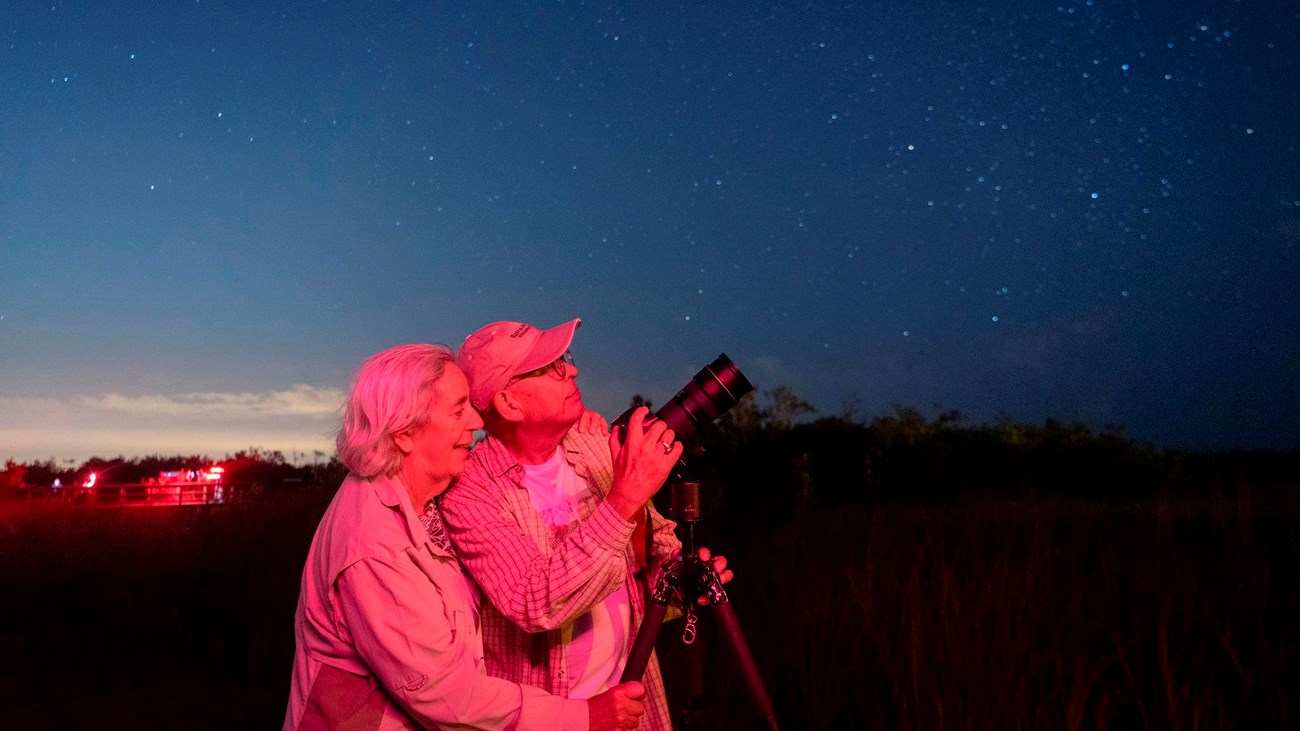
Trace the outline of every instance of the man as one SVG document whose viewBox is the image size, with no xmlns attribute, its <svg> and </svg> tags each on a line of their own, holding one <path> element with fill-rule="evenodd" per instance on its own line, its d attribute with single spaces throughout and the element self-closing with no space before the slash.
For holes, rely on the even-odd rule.
<svg viewBox="0 0 1300 731">
<path fill-rule="evenodd" d="M 545 331 L 520 322 L 495 322 L 468 336 L 457 356 L 469 382 L 471 402 L 483 417 L 488 436 L 472 451 L 464 473 L 442 501 L 443 514 L 463 562 L 491 603 L 482 610 L 487 672 L 570 698 L 590 697 L 617 684 L 646 606 L 642 580 L 681 549 L 670 522 L 647 504 L 683 451 L 663 422 L 653 422 L 650 436 L 664 447 L 638 471 L 616 470 L 623 452 L 612 455 L 620 440 L 574 427 L 585 411 L 575 379 L 579 372 L 568 351 L 579 319 Z M 652 656 L 645 674 L 646 712 L 641 728 L 671 728 L 665 693 L 657 662 Z M 628 434 L 640 431 L 647 409 L 636 410 Z M 718 556 L 714 568 L 728 580 L 724 559 Z"/>
<path fill-rule="evenodd" d="M 438 345 L 402 345 L 371 357 L 361 368 L 350 391 L 338 440 L 338 458 L 351 471 L 324 514 L 308 553 L 295 620 L 296 651 L 284 729 L 413 729 L 417 728 L 530 729 L 541 731 L 635 728 L 641 715 L 644 690 L 638 683 L 623 684 L 586 702 L 561 698 L 485 674 L 477 618 L 477 595 L 462 571 L 444 531 L 434 501 L 463 469 L 473 434 L 483 423 L 469 403 L 469 387 L 449 348 Z M 635 444 L 630 437 L 618 468 L 625 472 L 660 468 L 644 464 L 643 454 L 662 462 L 661 434 L 652 430 Z"/>
</svg>

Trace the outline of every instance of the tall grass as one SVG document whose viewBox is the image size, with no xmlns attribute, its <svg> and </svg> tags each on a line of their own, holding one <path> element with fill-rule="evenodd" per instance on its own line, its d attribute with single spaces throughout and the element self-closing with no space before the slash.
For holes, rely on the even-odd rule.
<svg viewBox="0 0 1300 731">
<path fill-rule="evenodd" d="M 1128 504 L 1052 499 L 996 499 L 812 509 L 777 526 L 752 525 L 721 515 L 700 524 L 701 541 L 728 556 L 738 576 L 728 588 L 785 729 L 1287 729 L 1300 724 L 1293 688 L 1300 673 L 1297 499 L 1243 495 L 1224 498 L 1164 499 Z M 6 728 L 275 728 L 282 718 L 293 646 L 292 621 L 305 549 L 329 496 L 303 490 L 213 509 L 101 510 L 0 503 L 0 715 Z M 706 617 L 701 631 L 709 728 L 760 728 L 744 687 Z M 668 625 L 659 649 L 676 708 L 687 666 L 676 625 Z"/>
<path fill-rule="evenodd" d="M 38 502 L 0 505 L 0 582 L 7 596 L 0 603 L 0 717 L 5 728 L 273 728 L 283 716 L 293 644 L 292 624 L 302 566 L 310 539 L 329 496 L 305 491 L 290 495 L 270 495 L 257 502 L 206 508 L 98 509 Z"/>
<path fill-rule="evenodd" d="M 1300 675 L 1297 503 L 1290 499 L 1262 508 L 1247 497 L 1225 499 L 1167 499 L 1122 506 L 1066 500 L 998 500 L 849 508 L 821 514 L 774 531 L 735 532 L 736 546 L 717 545 L 738 566 L 731 592 L 786 728 L 972 729 L 1291 729 L 1300 719 L 1293 689 Z M 708 663 L 719 687 L 718 728 L 753 727 L 745 689 L 728 675 L 729 652 L 714 645 Z M 668 663 L 681 662 L 672 647 L 662 650 Z"/>
</svg>

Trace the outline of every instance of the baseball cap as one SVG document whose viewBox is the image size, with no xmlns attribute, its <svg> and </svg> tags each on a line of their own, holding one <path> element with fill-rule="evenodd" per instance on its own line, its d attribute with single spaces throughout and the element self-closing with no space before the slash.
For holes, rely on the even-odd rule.
<svg viewBox="0 0 1300 731">
<path fill-rule="evenodd" d="M 529 324 L 511 321 L 500 321 L 484 326 L 466 338 L 457 355 L 457 361 L 469 384 L 471 403 L 480 411 L 485 411 L 496 393 L 504 388 L 511 378 L 545 366 L 560 358 L 569 348 L 575 331 L 582 322 L 579 318 L 545 330 L 540 330 Z"/>
</svg>

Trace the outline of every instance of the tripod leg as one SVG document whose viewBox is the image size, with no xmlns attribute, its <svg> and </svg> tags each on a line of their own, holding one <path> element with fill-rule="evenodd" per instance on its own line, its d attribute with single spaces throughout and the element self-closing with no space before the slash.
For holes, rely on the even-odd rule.
<svg viewBox="0 0 1300 731">
<path fill-rule="evenodd" d="M 703 645 L 709 640 L 707 632 L 689 644 L 683 644 L 681 652 L 682 663 L 679 669 L 682 678 L 681 682 L 684 692 L 684 705 L 681 711 L 681 721 L 680 728 L 684 731 L 707 728 L 705 721 L 708 714 L 708 709 L 704 701 L 705 691 L 705 654 Z"/>
<path fill-rule="evenodd" d="M 752 699 L 760 716 L 764 718 L 772 731 L 778 731 L 774 707 L 761 678 L 754 658 L 749 648 L 730 602 L 712 604 L 723 631 L 724 636 L 740 666 L 741 673 L 748 687 Z"/>
<path fill-rule="evenodd" d="M 658 637 L 667 609 L 667 604 L 661 604 L 656 601 L 649 601 L 646 606 L 646 613 L 637 634 L 620 682 L 639 681 L 641 680 Z"/>
</svg>

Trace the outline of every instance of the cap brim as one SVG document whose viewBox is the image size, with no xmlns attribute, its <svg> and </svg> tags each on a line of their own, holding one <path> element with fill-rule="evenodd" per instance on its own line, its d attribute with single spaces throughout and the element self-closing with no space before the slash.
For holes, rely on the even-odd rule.
<svg viewBox="0 0 1300 731">
<path fill-rule="evenodd" d="M 518 375 L 532 371 L 547 365 L 559 359 L 570 347 L 575 332 L 581 323 L 580 317 L 547 330 L 541 331 L 535 344 L 527 356 L 519 362 L 512 376 Z"/>
</svg>

